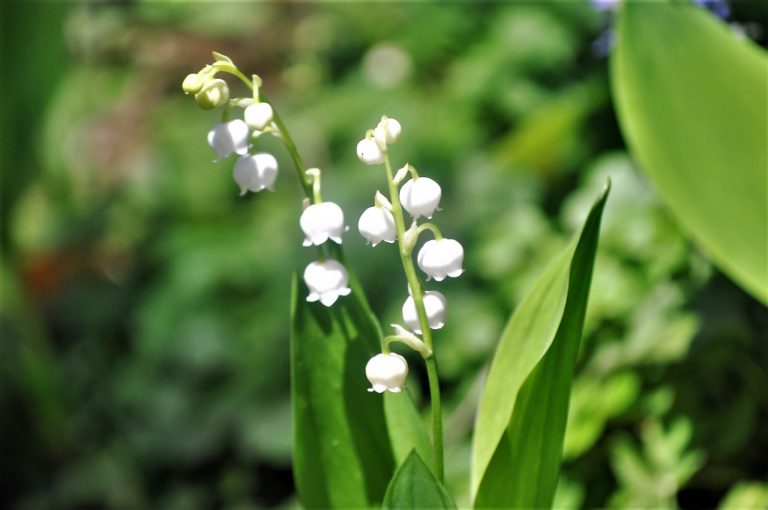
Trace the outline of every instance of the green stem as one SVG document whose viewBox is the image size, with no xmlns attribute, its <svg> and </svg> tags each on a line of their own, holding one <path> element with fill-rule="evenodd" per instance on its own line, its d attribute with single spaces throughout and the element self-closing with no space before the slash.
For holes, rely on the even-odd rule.
<svg viewBox="0 0 768 510">
<path fill-rule="evenodd" d="M 404 216 L 396 184 L 395 184 L 390 160 L 388 155 L 385 151 L 384 158 L 393 216 L 394 216 L 397 234 L 399 251 L 406 278 L 411 290 L 417 312 L 422 333 L 423 342 L 432 354 L 425 358 L 431 401 L 434 460 L 436 475 L 439 481 L 443 483 L 444 477 L 443 438 L 441 401 L 436 360 L 432 346 L 432 340 L 430 327 L 423 300 L 423 293 L 419 279 L 407 248 L 404 244 L 405 228 Z"/>
</svg>

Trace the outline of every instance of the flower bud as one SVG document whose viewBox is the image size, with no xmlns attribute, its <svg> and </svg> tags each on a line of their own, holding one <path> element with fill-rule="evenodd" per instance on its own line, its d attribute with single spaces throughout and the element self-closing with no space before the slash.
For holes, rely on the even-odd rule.
<svg viewBox="0 0 768 510">
<path fill-rule="evenodd" d="M 374 136 L 384 144 L 392 144 L 398 139 L 401 133 L 401 125 L 396 119 L 384 117 L 378 124 L 374 131 Z"/>
<path fill-rule="evenodd" d="M 375 140 L 371 138 L 367 138 L 360 141 L 357 146 L 357 155 L 362 162 L 369 165 L 384 163 L 384 153 Z"/>
<path fill-rule="evenodd" d="M 401 391 L 405 384 L 408 373 L 408 365 L 406 360 L 401 355 L 394 353 L 383 353 L 375 356 L 369 360 L 366 366 L 366 375 L 372 386 L 368 391 L 373 392 L 382 393 L 387 390 L 396 393 Z"/>
<path fill-rule="evenodd" d="M 438 281 L 442 281 L 447 276 L 454 278 L 460 276 L 463 272 L 462 266 L 464 253 L 462 246 L 456 240 L 444 238 L 437 240 L 431 240 L 425 243 L 420 250 L 417 257 L 417 262 L 419 266 L 428 276 L 433 278 Z"/>
<path fill-rule="evenodd" d="M 197 94 L 203 87 L 205 83 L 205 79 L 197 73 L 193 73 L 186 76 L 182 84 L 182 88 L 185 94 Z"/>
<path fill-rule="evenodd" d="M 397 236 L 394 218 L 391 212 L 382 207 L 368 207 L 359 218 L 358 227 L 360 234 L 369 242 L 374 246 L 383 241 L 389 243 L 393 243 Z"/>
<path fill-rule="evenodd" d="M 245 194 L 249 191 L 256 192 L 266 189 L 272 190 L 278 173 L 278 164 L 276 159 L 270 153 L 259 153 L 254 155 L 248 155 L 240 157 L 235 165 L 233 172 L 234 178 L 241 190 L 241 196 Z"/>
<path fill-rule="evenodd" d="M 246 154 L 248 150 L 248 127 L 242 120 L 237 119 L 217 124 L 209 132 L 207 138 L 209 144 L 216 154 L 218 159 L 225 158 L 234 152 L 241 155 Z"/>
<path fill-rule="evenodd" d="M 195 94 L 195 98 L 199 106 L 204 109 L 209 110 L 223 105 L 229 100 L 229 89 L 227 83 L 221 79 L 212 79 L 203 85 L 201 90 Z"/>
<path fill-rule="evenodd" d="M 244 109 L 244 119 L 247 125 L 252 129 L 262 131 L 272 122 L 274 113 L 270 103 L 261 102 L 253 104 Z"/>
<path fill-rule="evenodd" d="M 324 202 L 311 205 L 304 210 L 300 218 L 300 225 L 306 237 L 303 243 L 303 246 L 320 245 L 327 241 L 329 238 L 338 244 L 342 243 L 341 237 L 345 230 L 343 211 L 338 205 L 332 202 Z"/>
<path fill-rule="evenodd" d="M 443 327 L 445 323 L 445 319 L 447 303 L 445 296 L 440 291 L 427 291 L 423 296 L 423 302 L 427 316 L 430 329 L 439 329 Z M 410 328 L 417 334 L 421 334 L 420 324 L 415 302 L 412 296 L 409 296 L 402 307 L 402 311 L 403 319 Z"/>
<path fill-rule="evenodd" d="M 438 206 L 441 196 L 441 188 L 437 182 L 427 177 L 420 177 L 407 181 L 401 188 L 399 194 L 401 203 L 414 219 L 418 219 L 421 216 L 431 218 Z"/>
<path fill-rule="evenodd" d="M 331 259 L 321 261 L 316 261 L 309 264 L 304 271 L 304 280 L 310 292 L 306 300 L 309 302 L 319 301 L 328 308 L 335 303 L 339 296 L 345 296 L 350 294 L 351 290 L 348 286 L 348 273 L 342 264 L 335 260 Z"/>
</svg>

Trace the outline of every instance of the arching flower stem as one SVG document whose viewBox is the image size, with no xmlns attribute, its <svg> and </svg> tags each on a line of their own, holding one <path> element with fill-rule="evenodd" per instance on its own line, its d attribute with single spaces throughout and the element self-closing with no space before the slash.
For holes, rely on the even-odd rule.
<svg viewBox="0 0 768 510">
<path fill-rule="evenodd" d="M 432 231 L 435 240 L 439 240 L 443 237 L 441 232 L 439 228 L 435 224 L 431 223 L 426 223 L 419 225 L 416 231 L 417 237 L 421 235 L 424 231 L 428 230 Z"/>
<path fill-rule="evenodd" d="M 444 479 L 444 454 L 441 401 L 436 359 L 433 351 L 431 332 L 428 319 L 423 300 L 423 291 L 412 260 L 410 256 L 410 251 L 404 242 L 406 229 L 403 209 L 400 203 L 398 190 L 388 153 L 384 151 L 384 159 L 391 204 L 396 227 L 399 251 L 404 271 L 413 296 L 422 332 L 422 339 L 425 346 L 431 354 L 424 357 L 427 371 L 429 391 L 430 391 L 433 437 L 434 462 L 436 476 L 441 483 Z"/>
</svg>

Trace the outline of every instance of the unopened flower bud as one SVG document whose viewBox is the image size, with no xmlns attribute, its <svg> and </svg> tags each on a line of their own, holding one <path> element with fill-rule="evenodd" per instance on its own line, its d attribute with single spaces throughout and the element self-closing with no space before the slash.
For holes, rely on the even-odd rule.
<svg viewBox="0 0 768 510">
<path fill-rule="evenodd" d="M 327 307 L 332 306 L 337 300 L 339 296 L 345 296 L 350 294 L 351 290 L 348 286 L 348 273 L 342 264 L 335 260 L 331 259 L 321 261 L 316 261 L 309 264 L 304 271 L 304 280 L 310 292 L 307 298 L 307 302 L 312 302 L 319 301 Z"/>
<path fill-rule="evenodd" d="M 373 138 L 365 138 L 358 143 L 357 148 L 357 155 L 362 162 L 369 165 L 384 163 L 384 154 L 381 148 Z"/>
<path fill-rule="evenodd" d="M 209 132 L 207 138 L 209 144 L 216 154 L 218 159 L 224 158 L 233 153 L 242 155 L 248 152 L 248 126 L 242 120 L 236 119 L 234 120 L 217 124 Z"/>
<path fill-rule="evenodd" d="M 227 83 L 221 79 L 213 79 L 206 82 L 200 91 L 196 93 L 195 98 L 201 108 L 208 110 L 224 105 L 229 100 L 229 89 Z"/>
<path fill-rule="evenodd" d="M 437 182 L 427 177 L 421 177 L 407 181 L 402 187 L 399 193 L 400 201 L 403 206 L 411 215 L 415 220 L 422 216 L 431 218 L 438 206 L 441 196 L 441 188 Z"/>
<path fill-rule="evenodd" d="M 439 329 L 444 326 L 446 313 L 447 301 L 444 295 L 438 291 L 427 291 L 423 296 L 423 303 L 427 316 L 430 329 Z M 422 333 L 414 299 L 412 296 L 409 296 L 402 307 L 402 311 L 403 319 L 406 323 L 415 333 L 420 334 Z"/>
<path fill-rule="evenodd" d="M 392 144 L 399 138 L 402 129 L 400 124 L 396 119 L 384 117 L 378 124 L 374 131 L 374 134 L 377 139 L 386 144 Z"/>
<path fill-rule="evenodd" d="M 375 356 L 369 360 L 366 366 L 366 375 L 372 386 L 368 391 L 373 392 L 382 393 L 387 390 L 396 393 L 401 391 L 405 384 L 408 373 L 408 365 L 406 359 L 395 353 L 383 353 Z"/>
<path fill-rule="evenodd" d="M 429 276 L 438 281 L 442 281 L 446 276 L 451 277 L 459 277 L 464 272 L 462 267 L 464 254 L 463 247 L 456 240 L 444 238 L 437 240 L 431 240 L 425 243 L 420 250 L 417 257 L 418 266 Z"/>
<path fill-rule="evenodd" d="M 273 190 L 278 171 L 278 164 L 276 159 L 270 153 L 259 153 L 254 155 L 247 155 L 238 159 L 233 171 L 234 179 L 240 187 L 241 192 L 241 196 L 245 194 L 249 191 L 256 192 L 266 189 Z"/>
<path fill-rule="evenodd" d="M 338 205 L 332 202 L 322 202 L 320 203 L 311 205 L 304 210 L 300 218 L 300 225 L 306 237 L 303 243 L 303 246 L 320 245 L 330 239 L 338 244 L 342 243 L 341 237 L 345 230 L 343 211 Z"/>
<path fill-rule="evenodd" d="M 201 90 L 205 83 L 205 79 L 197 73 L 193 73 L 186 76 L 182 84 L 182 88 L 185 94 L 196 94 Z"/>
<path fill-rule="evenodd" d="M 262 131 L 272 122 L 274 113 L 270 103 L 261 102 L 253 104 L 244 109 L 244 119 L 247 125 L 252 129 Z"/>
<path fill-rule="evenodd" d="M 361 235 L 374 246 L 383 241 L 389 243 L 393 243 L 397 236 L 394 218 L 391 212 L 383 207 L 377 207 L 373 206 L 365 210 L 359 219 L 358 228 Z"/>
</svg>

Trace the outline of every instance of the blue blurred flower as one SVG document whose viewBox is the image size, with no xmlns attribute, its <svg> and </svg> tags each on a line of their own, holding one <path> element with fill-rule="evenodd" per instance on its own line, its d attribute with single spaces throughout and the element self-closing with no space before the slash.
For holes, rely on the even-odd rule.
<svg viewBox="0 0 768 510">
<path fill-rule="evenodd" d="M 693 0 L 695 4 L 700 5 L 722 19 L 727 19 L 730 15 L 730 6 L 726 0 Z"/>
</svg>

